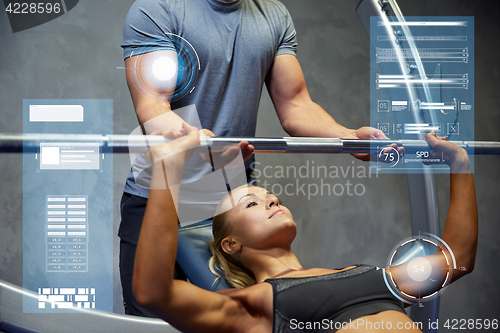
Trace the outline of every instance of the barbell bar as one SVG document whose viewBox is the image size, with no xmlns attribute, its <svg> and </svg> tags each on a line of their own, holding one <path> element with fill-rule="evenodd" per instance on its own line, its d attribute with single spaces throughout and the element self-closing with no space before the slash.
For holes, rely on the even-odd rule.
<svg viewBox="0 0 500 333">
<path fill-rule="evenodd" d="M 200 136 L 201 146 L 209 146 L 213 153 L 222 150 L 229 145 L 235 145 L 242 141 L 247 141 L 254 146 L 256 153 L 330 153 L 334 154 L 343 153 L 378 153 L 385 147 L 395 144 L 399 147 L 404 147 L 406 153 L 412 153 L 416 151 L 427 151 L 431 149 L 426 141 L 418 140 L 377 140 L 326 138 L 296 137 L 268 138 L 224 137 L 212 137 Z M 102 153 L 132 153 L 145 152 L 149 147 L 169 142 L 164 137 L 157 135 L 118 135 L 114 134 L 108 135 L 82 134 L 0 134 L 0 153 L 37 153 L 41 143 L 69 144 L 78 143 L 85 143 L 98 144 Z M 469 154 L 482 155 L 500 155 L 500 142 L 490 141 L 449 141 L 465 149 Z"/>
</svg>

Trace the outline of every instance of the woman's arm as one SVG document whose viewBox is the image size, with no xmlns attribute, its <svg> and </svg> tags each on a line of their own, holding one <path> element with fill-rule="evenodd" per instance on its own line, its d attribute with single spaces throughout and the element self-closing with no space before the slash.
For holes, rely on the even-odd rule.
<svg viewBox="0 0 500 333">
<path fill-rule="evenodd" d="M 178 187 L 182 174 L 184 163 L 192 154 L 192 149 L 199 145 L 199 133 L 197 128 L 187 125 L 183 125 L 183 132 L 165 133 L 168 138 L 177 138 L 170 143 L 153 148 L 150 153 L 153 161 L 152 184 L 136 253 L 133 281 L 133 289 L 137 301 L 157 315 L 183 331 L 207 332 L 214 331 L 220 332 L 230 330 L 236 322 L 235 318 L 239 318 L 246 313 L 241 305 L 228 297 L 201 289 L 186 282 L 173 279 L 177 244 L 178 223 L 175 204 L 178 196 Z"/>
<path fill-rule="evenodd" d="M 458 270 L 453 271 L 452 282 L 473 271 L 476 256 L 478 232 L 478 215 L 475 189 L 471 165 L 468 154 L 465 150 L 439 138 L 435 135 L 427 134 L 426 139 L 435 151 L 443 151 L 445 159 L 450 166 L 450 203 L 445 227 L 442 238 L 451 248 L 456 260 Z"/>
<path fill-rule="evenodd" d="M 432 148 L 430 159 L 443 158 L 450 165 L 450 203 L 445 227 L 442 238 L 450 247 L 456 260 L 457 268 L 453 271 L 451 283 L 473 271 L 476 253 L 478 232 L 478 215 L 474 184 L 469 156 L 465 150 L 449 142 L 444 138 L 437 137 L 435 132 L 426 134 L 425 139 Z M 407 263 L 386 269 L 397 283 L 400 290 L 410 294 L 415 291 L 426 287 L 412 279 L 408 274 Z M 432 276 L 436 290 L 426 290 L 429 294 L 440 288 L 445 279 L 448 266 L 445 256 L 441 250 L 432 255 L 425 256 L 432 268 Z M 449 253 L 445 255 L 450 258 Z"/>
</svg>

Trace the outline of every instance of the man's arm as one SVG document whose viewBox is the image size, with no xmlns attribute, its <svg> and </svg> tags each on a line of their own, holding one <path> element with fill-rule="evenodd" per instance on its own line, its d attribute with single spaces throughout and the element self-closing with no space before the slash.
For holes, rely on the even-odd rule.
<svg viewBox="0 0 500 333">
<path fill-rule="evenodd" d="M 130 57 L 125 60 L 126 76 L 127 82 L 133 102 L 137 118 L 145 133 L 151 133 L 160 130 L 169 130 L 173 131 L 182 129 L 183 120 L 172 111 L 170 105 L 171 98 L 175 90 L 177 74 L 169 80 L 158 80 L 153 71 L 153 66 L 158 59 L 170 59 L 173 64 L 177 65 L 177 54 L 173 51 L 157 51 L 136 56 Z"/>
<path fill-rule="evenodd" d="M 320 106 L 312 101 L 308 91 L 304 76 L 297 58 L 293 55 L 286 54 L 276 56 L 267 78 L 266 79 L 266 84 L 280 121 L 285 131 L 292 136 L 300 136 L 305 137 L 309 136 L 320 137 L 346 138 L 363 139 L 386 139 L 385 135 L 380 131 L 366 126 L 356 130 L 347 128 L 339 124 Z"/>
<path fill-rule="evenodd" d="M 175 90 L 177 75 L 177 53 L 173 51 L 157 51 L 127 58 L 125 62 L 127 84 L 129 88 L 138 120 L 144 134 L 149 134 L 158 131 L 177 131 L 181 129 L 184 120 L 172 111 L 170 102 Z M 153 66 L 158 59 L 162 60 L 169 59 L 172 61 L 164 61 L 164 63 L 170 63 L 175 65 L 175 73 L 170 80 L 159 80 L 157 76 L 161 77 L 161 73 L 154 73 L 154 70 L 171 70 L 160 66 Z M 254 148 L 245 141 L 239 143 L 238 147 L 242 151 L 243 159 L 248 160 L 253 153 Z M 207 136 L 216 136 L 210 129 L 203 129 L 201 134 Z"/>
</svg>

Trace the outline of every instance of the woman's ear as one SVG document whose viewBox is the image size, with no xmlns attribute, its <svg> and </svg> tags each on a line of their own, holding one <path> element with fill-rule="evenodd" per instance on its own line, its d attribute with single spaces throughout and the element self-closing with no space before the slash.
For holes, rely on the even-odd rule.
<svg viewBox="0 0 500 333">
<path fill-rule="evenodd" d="M 234 254 L 240 251 L 241 250 L 241 246 L 239 242 L 238 242 L 232 238 L 228 237 L 227 237 L 222 240 L 221 245 L 222 250 L 228 254 Z"/>
</svg>

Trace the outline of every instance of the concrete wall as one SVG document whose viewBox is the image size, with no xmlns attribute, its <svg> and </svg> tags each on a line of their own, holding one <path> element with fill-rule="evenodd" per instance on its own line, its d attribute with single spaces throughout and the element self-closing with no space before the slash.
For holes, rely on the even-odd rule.
<svg viewBox="0 0 500 333">
<path fill-rule="evenodd" d="M 12 34 L 5 12 L 0 13 L 0 132 L 22 132 L 22 100 L 38 98 L 83 99 L 114 99 L 114 134 L 129 134 L 137 123 L 125 80 L 121 48 L 123 20 L 133 0 L 109 1 L 83 0 L 71 11 L 55 20 L 23 32 Z M 373 175 L 365 178 L 357 173 L 326 180 L 333 184 L 363 184 L 357 189 L 365 188 L 362 195 L 319 196 L 282 195 L 283 203 L 291 208 L 300 231 L 293 248 L 304 266 L 341 267 L 354 263 L 366 263 L 384 266 L 389 252 L 396 243 L 411 234 L 408 186 L 404 175 Z M 298 54 L 312 98 L 340 123 L 352 129 L 369 124 L 369 40 L 355 12 L 358 0 L 283 0 L 293 17 L 298 34 L 299 50 Z M 497 263 L 500 259 L 500 248 L 498 244 L 500 207 L 499 203 L 500 160 L 498 156 L 480 156 L 476 158 L 475 172 L 480 222 L 479 244 L 475 271 L 447 289 L 441 298 L 441 323 L 448 319 L 498 319 L 500 293 Z M 403 0 L 400 5 L 404 15 L 475 15 L 475 75 L 475 126 L 476 140 L 499 140 L 498 83 L 500 77 L 500 48 L 499 3 L 495 0 L 482 1 L 450 0 Z M 22 160 L 20 155 L 1 154 L 0 162 L 0 279 L 22 286 Z M 334 166 L 368 171 L 368 165 L 347 156 L 301 155 L 260 155 L 258 159 L 261 171 L 266 165 L 276 166 Z M 268 95 L 263 93 L 256 136 L 284 136 Z M 128 156 L 114 155 L 114 188 L 113 207 L 115 231 L 120 223 L 118 206 L 124 181 L 130 167 Z M 449 181 L 447 175 L 437 177 L 441 228 L 443 228 L 447 210 Z M 259 180 L 282 186 L 299 181 L 307 184 L 320 183 L 320 178 L 310 176 L 297 179 L 262 176 Z M 123 312 L 117 262 L 115 259 L 114 310 L 118 313 Z M 118 238 L 113 239 L 116 258 L 118 254 Z"/>
</svg>

